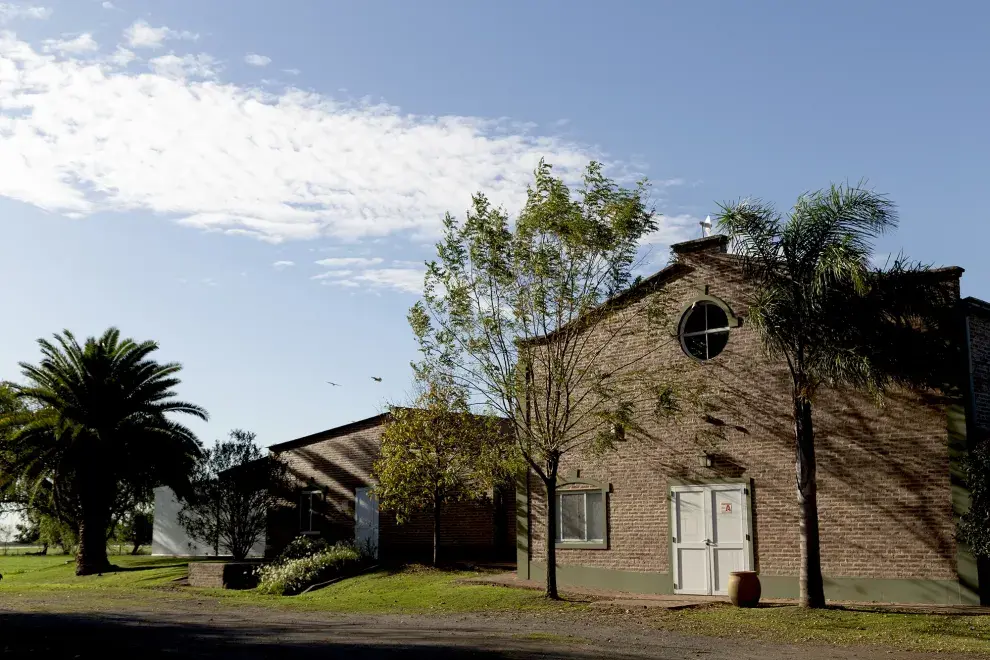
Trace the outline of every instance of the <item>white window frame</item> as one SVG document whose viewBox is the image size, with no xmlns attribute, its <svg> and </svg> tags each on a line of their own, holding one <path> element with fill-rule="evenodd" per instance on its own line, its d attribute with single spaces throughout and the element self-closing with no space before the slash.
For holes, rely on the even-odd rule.
<svg viewBox="0 0 990 660">
<path fill-rule="evenodd" d="M 319 535 L 319 531 L 313 528 L 313 524 L 314 496 L 322 496 L 323 492 L 320 488 L 305 488 L 300 491 L 300 512 L 299 516 L 300 530 L 300 534 L 305 535 Z M 303 519 L 302 504 L 304 497 L 308 497 L 309 503 L 309 513 L 308 520 L 304 523 Z"/>
<path fill-rule="evenodd" d="M 595 488 L 557 490 L 556 494 L 557 502 L 555 528 L 555 545 L 559 548 L 600 549 L 607 549 L 608 539 L 608 496 L 605 489 Z M 562 497 L 583 495 L 584 514 L 584 540 L 563 539 L 563 512 Z M 603 528 L 602 533 L 603 539 L 588 539 L 588 509 L 587 494 L 601 494 L 601 499 Z"/>
</svg>

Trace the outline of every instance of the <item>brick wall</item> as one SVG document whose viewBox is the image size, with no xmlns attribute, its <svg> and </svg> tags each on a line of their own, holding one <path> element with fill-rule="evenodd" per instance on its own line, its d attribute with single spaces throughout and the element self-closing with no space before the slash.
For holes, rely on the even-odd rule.
<svg viewBox="0 0 990 660">
<path fill-rule="evenodd" d="M 294 481 L 300 486 L 314 484 L 329 489 L 325 499 L 314 503 L 314 527 L 331 542 L 354 539 L 355 488 L 373 485 L 372 468 L 379 451 L 383 425 L 376 418 L 348 433 L 280 452 Z M 446 558 L 486 558 L 511 554 L 515 538 L 501 532 L 501 518 L 507 515 L 514 516 L 515 498 L 496 497 L 494 501 L 464 502 L 445 507 L 441 514 L 440 546 Z M 416 515 L 400 526 L 389 512 L 381 511 L 379 522 L 379 548 L 382 559 L 423 559 L 432 555 L 432 512 Z M 269 554 L 275 554 L 300 532 L 298 504 L 294 503 L 273 515 L 269 525 Z M 505 513 L 505 507 L 511 507 L 511 512 Z"/>
<path fill-rule="evenodd" d="M 971 359 L 970 365 L 973 391 L 973 415 L 976 428 L 986 432 L 990 432 L 990 310 L 982 306 L 971 305 L 971 311 L 968 316 Z"/>
<path fill-rule="evenodd" d="M 637 355 L 649 355 L 644 364 L 651 372 L 669 374 L 683 383 L 703 382 L 714 410 L 707 421 L 691 410 L 675 422 L 659 423 L 644 413 L 638 416 L 647 433 L 621 442 L 617 451 L 598 459 L 579 454 L 565 456 L 560 474 L 579 468 L 583 476 L 611 484 L 608 508 L 609 546 L 608 550 L 558 550 L 558 563 L 647 572 L 669 572 L 667 492 L 670 478 L 704 480 L 719 477 L 750 477 L 753 481 L 755 567 L 765 575 L 797 575 L 799 563 L 799 512 L 796 502 L 792 408 L 787 365 L 767 361 L 755 332 L 746 322 L 731 333 L 727 349 L 713 361 L 699 365 L 685 356 L 676 337 L 677 313 L 662 336 L 649 337 L 642 327 L 619 337 L 605 354 L 604 363 L 619 364 Z M 816 426 L 823 572 L 830 577 L 955 579 L 955 546 L 950 493 L 945 402 L 916 392 L 899 390 L 889 392 L 881 409 L 868 396 L 850 391 L 820 391 L 813 412 Z M 666 285 L 671 308 L 679 310 L 697 299 L 708 285 L 710 294 L 726 301 L 736 315 L 745 317 L 749 291 L 737 258 L 730 255 L 702 252 L 680 257 L 691 272 Z M 532 492 L 530 556 L 544 562 L 544 491 L 538 477 L 531 477 Z M 723 432 L 712 468 L 697 468 L 697 456 L 706 445 L 704 429 Z M 616 313 L 618 317 L 643 318 L 649 296 Z"/>
</svg>

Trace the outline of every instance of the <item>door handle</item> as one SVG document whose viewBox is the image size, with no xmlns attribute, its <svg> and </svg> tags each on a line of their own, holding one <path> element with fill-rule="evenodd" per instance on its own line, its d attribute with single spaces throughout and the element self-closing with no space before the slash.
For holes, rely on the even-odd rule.
<svg viewBox="0 0 990 660">
<path fill-rule="evenodd" d="M 705 541 L 706 546 L 712 546 L 713 544 L 711 540 L 707 539 Z"/>
</svg>

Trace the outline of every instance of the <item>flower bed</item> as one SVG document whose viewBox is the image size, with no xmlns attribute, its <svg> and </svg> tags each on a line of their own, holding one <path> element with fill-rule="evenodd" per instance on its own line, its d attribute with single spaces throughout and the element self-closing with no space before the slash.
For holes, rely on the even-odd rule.
<svg viewBox="0 0 990 660">
<path fill-rule="evenodd" d="M 258 570 L 259 578 L 258 592 L 275 595 L 290 595 L 297 594 L 314 584 L 327 581 L 356 570 L 362 565 L 362 555 L 351 546 L 341 544 L 319 550 L 314 554 L 298 558 L 282 558 Z"/>
</svg>

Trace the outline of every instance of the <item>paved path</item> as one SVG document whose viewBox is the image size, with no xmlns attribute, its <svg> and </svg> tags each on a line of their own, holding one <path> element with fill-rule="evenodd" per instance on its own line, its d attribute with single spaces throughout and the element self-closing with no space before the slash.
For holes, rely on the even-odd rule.
<svg viewBox="0 0 990 660">
<path fill-rule="evenodd" d="M 930 655 L 883 651 L 874 647 L 838 648 L 818 646 L 766 645 L 757 641 L 695 637 L 651 629 L 603 612 L 597 617 L 502 613 L 487 615 L 414 616 L 338 615 L 225 606 L 214 600 L 165 600 L 161 602 L 104 603 L 100 612 L 84 612 L 70 595 L 48 599 L 0 598 L 0 655 L 4 658 L 141 658 L 251 658 L 333 658 L 391 660 L 410 657 L 431 660 L 466 657 L 488 660 L 517 658 L 580 659 L 588 658 L 686 660 L 780 660 L 863 659 L 919 660 Z M 939 655 L 943 659 L 967 656 Z"/>
</svg>

